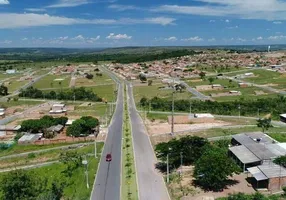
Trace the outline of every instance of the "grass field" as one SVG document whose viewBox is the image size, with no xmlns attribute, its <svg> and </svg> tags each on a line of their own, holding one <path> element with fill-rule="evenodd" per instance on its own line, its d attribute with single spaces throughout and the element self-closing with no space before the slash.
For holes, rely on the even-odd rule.
<svg viewBox="0 0 286 200">
<path fill-rule="evenodd" d="M 57 147 L 62 147 L 67 146 L 72 144 L 74 143 L 59 143 L 59 144 L 41 145 L 20 145 L 16 144 L 12 145 L 9 149 L 3 150 L 0 151 L 0 157 L 1 157 L 14 154 L 24 153 L 34 151 L 47 149 Z"/>
<path fill-rule="evenodd" d="M 102 73 L 102 76 L 96 76 L 96 73 L 91 73 L 94 75 L 93 79 L 90 80 L 86 78 L 77 78 L 76 81 L 76 87 L 87 86 L 91 86 L 102 85 L 106 84 L 106 85 L 110 84 L 114 84 L 113 80 L 108 76 L 106 74 Z"/>
<path fill-rule="evenodd" d="M 85 200 L 89 199 L 95 178 L 95 174 L 97 170 L 100 155 L 96 160 L 93 156 L 87 156 L 88 164 L 88 171 L 89 183 L 90 187 L 89 190 L 86 186 L 86 180 L 84 172 L 85 171 L 83 166 L 78 167 L 74 172 L 70 178 L 68 179 L 68 183 L 63 192 L 64 196 L 63 199 L 72 199 Z M 31 170 L 37 175 L 42 177 L 42 180 L 47 180 L 48 187 L 55 181 L 59 180 L 63 176 L 62 171 L 66 169 L 65 165 L 61 163 L 57 163 L 52 165 Z M 94 154 L 94 146 L 89 146 L 76 150 L 72 150 L 84 155 Z M 98 143 L 98 152 L 102 152 L 103 143 Z M 1 175 L 0 180 L 1 182 Z"/>
<path fill-rule="evenodd" d="M 101 103 L 97 103 L 91 106 L 87 106 L 83 107 L 84 106 L 79 106 L 79 104 L 76 105 L 74 111 L 69 112 L 70 115 L 80 115 L 80 116 L 84 114 L 84 115 L 91 116 L 101 117 L 105 116 L 106 112 L 109 114 L 110 114 L 111 105 L 109 104 Z M 114 105 L 113 109 L 115 109 L 115 105 Z"/>
<path fill-rule="evenodd" d="M 0 107 L 6 108 L 14 106 L 28 105 L 32 106 L 37 105 L 44 103 L 45 102 L 36 101 L 22 100 L 14 101 L 13 99 L 8 102 L 0 102 Z"/>
<path fill-rule="evenodd" d="M 18 81 L 18 77 L 17 79 L 11 79 L 9 80 L 10 84 L 6 87 L 8 87 L 8 92 L 11 93 L 12 93 L 19 89 L 23 86 L 27 84 L 28 82 L 29 84 L 29 80 Z"/>
<path fill-rule="evenodd" d="M 96 93 L 99 97 L 103 98 L 108 101 L 108 102 L 116 100 L 115 99 L 115 95 L 117 94 L 113 93 L 116 91 L 116 85 L 114 84 L 110 85 L 102 85 L 89 88 L 90 89 L 92 89 L 94 93 Z"/>
<path fill-rule="evenodd" d="M 71 76 L 69 75 L 48 75 L 46 76 L 33 85 L 35 88 L 42 89 L 50 88 L 53 89 L 57 89 L 69 87 L 70 81 L 71 80 Z M 57 79 L 65 79 L 61 81 L 54 81 Z"/>
<path fill-rule="evenodd" d="M 171 99 L 172 95 L 172 89 L 164 89 L 166 88 L 160 89 L 160 87 L 163 87 L 166 86 L 160 83 L 159 83 L 151 86 L 143 85 L 145 86 L 134 86 L 133 89 L 135 101 L 136 102 L 138 103 L 142 97 L 146 97 L 146 98 L 150 99 L 154 97 L 158 97 L 162 98 Z M 187 91 L 183 91 L 182 93 L 178 92 L 176 92 L 174 96 L 176 100 L 181 99 L 188 99 L 193 95 Z"/>
</svg>

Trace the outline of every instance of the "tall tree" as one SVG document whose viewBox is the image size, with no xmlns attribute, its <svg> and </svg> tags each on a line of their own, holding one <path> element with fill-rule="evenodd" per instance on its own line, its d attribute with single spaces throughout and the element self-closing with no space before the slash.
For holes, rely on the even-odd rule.
<svg viewBox="0 0 286 200">
<path fill-rule="evenodd" d="M 271 124 L 271 118 L 265 118 L 263 119 L 258 119 L 257 122 L 257 126 L 261 128 L 262 128 L 262 132 L 264 133 L 265 131 L 270 130 L 268 129 L 274 126 Z"/>
<path fill-rule="evenodd" d="M 145 75 L 141 73 L 140 72 L 139 77 L 140 81 L 143 83 L 147 81 L 146 75 Z"/>
<path fill-rule="evenodd" d="M 36 198 L 41 192 L 44 187 L 43 183 L 44 182 L 40 180 L 38 176 L 36 176 L 30 172 L 21 170 L 18 170 L 10 172 L 3 176 L 1 185 L 0 186 L 2 191 L 3 199 L 12 200 L 27 200 L 36 199 Z"/>
<path fill-rule="evenodd" d="M 228 157 L 226 152 L 222 149 L 217 147 L 212 146 L 212 147 L 207 148 L 203 154 L 198 160 L 195 164 L 194 176 L 196 179 L 197 184 L 198 184 L 205 189 L 215 190 L 215 191 L 223 189 L 229 176 L 231 176 L 239 171 L 238 167 L 233 160 Z"/>
<path fill-rule="evenodd" d="M 8 88 L 6 86 L 2 85 L 0 87 L 0 94 L 1 96 L 5 96 L 8 95 Z"/>
<path fill-rule="evenodd" d="M 208 80 L 211 85 L 214 81 L 216 79 L 213 77 L 209 77 Z"/>
</svg>

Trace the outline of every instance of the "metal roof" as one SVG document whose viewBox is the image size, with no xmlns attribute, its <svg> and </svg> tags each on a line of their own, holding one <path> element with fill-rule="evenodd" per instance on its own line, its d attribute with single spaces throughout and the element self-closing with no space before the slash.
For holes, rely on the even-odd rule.
<svg viewBox="0 0 286 200">
<path fill-rule="evenodd" d="M 285 177 L 286 175 L 286 170 L 285 168 L 275 164 L 271 162 L 270 163 L 261 165 L 259 166 L 257 166 L 263 174 L 265 174 L 266 177 L 270 178 L 281 177 Z"/>
<path fill-rule="evenodd" d="M 230 148 L 229 150 L 244 164 L 259 162 L 261 160 L 257 157 L 250 151 L 245 146 L 241 145 L 239 146 L 235 146 Z"/>
<path fill-rule="evenodd" d="M 252 168 L 247 168 L 247 169 L 251 174 L 257 181 L 266 180 L 268 179 L 258 167 L 250 167 Z"/>
</svg>

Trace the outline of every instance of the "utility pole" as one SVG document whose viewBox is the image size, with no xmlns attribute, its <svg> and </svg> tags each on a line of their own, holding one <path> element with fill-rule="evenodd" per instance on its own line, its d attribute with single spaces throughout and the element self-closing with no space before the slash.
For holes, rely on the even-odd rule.
<svg viewBox="0 0 286 200">
<path fill-rule="evenodd" d="M 167 155 L 167 183 L 169 183 L 169 152 Z"/>
<path fill-rule="evenodd" d="M 181 164 L 181 177 L 183 173 L 183 154 L 184 153 L 180 152 L 180 156 Z"/>
<path fill-rule="evenodd" d="M 106 105 L 105 118 L 105 125 L 107 128 L 107 114 L 108 116 L 107 111 L 108 113 L 107 108 L 107 103 Z"/>
<path fill-rule="evenodd" d="M 260 108 L 258 108 L 258 120 L 260 117 Z"/>
<path fill-rule="evenodd" d="M 174 134 L 174 87 L 175 81 L 173 76 L 172 94 L 172 118 L 171 133 L 172 137 Z"/>
<path fill-rule="evenodd" d="M 151 111 L 151 101 L 149 101 L 149 114 Z"/>
<path fill-rule="evenodd" d="M 240 103 L 238 107 L 239 111 L 239 120 L 241 115 L 241 110 Z"/>
<path fill-rule="evenodd" d="M 94 146 L 95 156 L 95 160 L 97 157 L 97 145 L 96 138 L 96 134 L 94 134 L 95 138 L 94 139 Z M 100 132 L 100 127 L 99 130 Z"/>
</svg>

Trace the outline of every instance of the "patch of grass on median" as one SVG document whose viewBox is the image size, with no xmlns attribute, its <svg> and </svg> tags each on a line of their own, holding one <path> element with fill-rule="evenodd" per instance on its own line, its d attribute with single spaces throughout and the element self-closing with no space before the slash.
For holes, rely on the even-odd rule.
<svg viewBox="0 0 286 200">
<path fill-rule="evenodd" d="M 279 142 L 282 142 L 280 143 L 286 142 L 286 132 L 282 133 L 271 133 L 268 135 Z"/>
<path fill-rule="evenodd" d="M 124 137 L 122 149 L 122 184 L 121 199 L 128 200 L 137 200 L 138 198 L 138 192 L 136 178 L 135 164 L 134 158 L 134 154 L 132 140 L 132 136 L 129 117 L 127 104 L 125 98 L 124 117 L 123 131 Z"/>
</svg>

